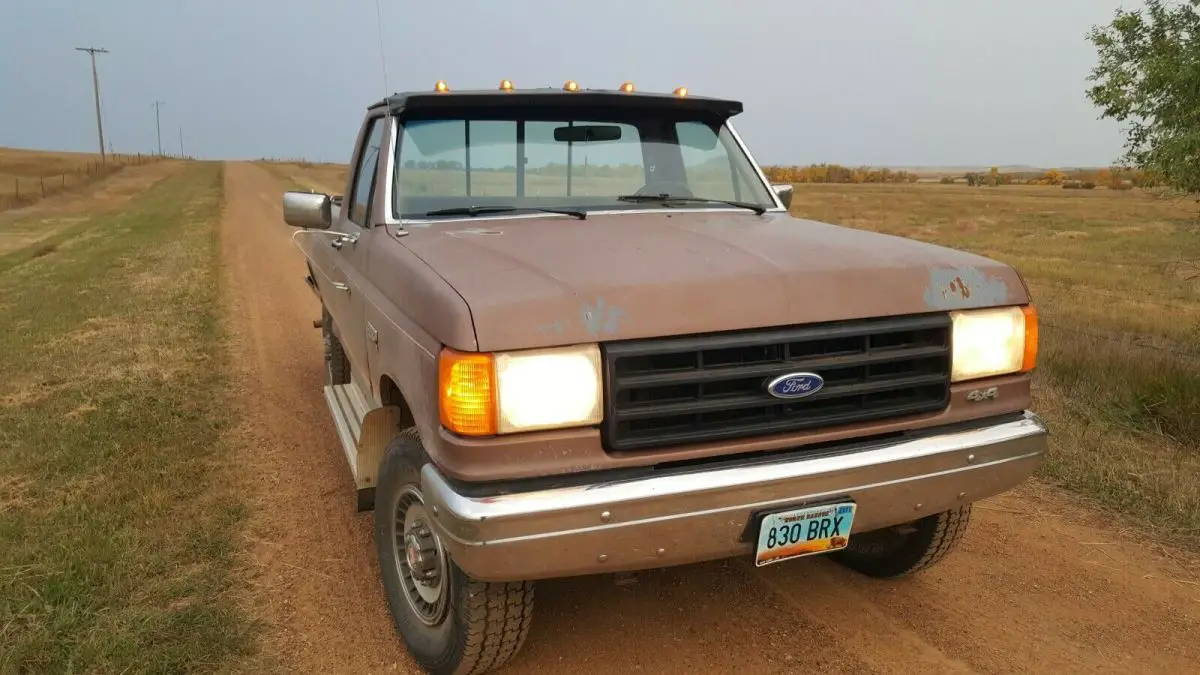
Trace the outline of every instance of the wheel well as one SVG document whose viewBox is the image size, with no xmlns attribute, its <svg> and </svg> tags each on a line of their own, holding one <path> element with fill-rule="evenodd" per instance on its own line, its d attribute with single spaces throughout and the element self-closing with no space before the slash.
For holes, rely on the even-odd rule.
<svg viewBox="0 0 1200 675">
<path fill-rule="evenodd" d="M 385 406 L 393 405 L 398 407 L 401 411 L 400 425 L 401 429 L 409 428 L 415 424 L 415 420 L 411 410 L 400 389 L 388 375 L 382 375 L 379 388 L 381 404 Z"/>
</svg>

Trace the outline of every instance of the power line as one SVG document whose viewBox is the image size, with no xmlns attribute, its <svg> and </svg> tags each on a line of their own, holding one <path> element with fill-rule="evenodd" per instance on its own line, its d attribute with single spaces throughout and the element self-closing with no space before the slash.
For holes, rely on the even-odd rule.
<svg viewBox="0 0 1200 675">
<path fill-rule="evenodd" d="M 106 152 L 104 140 L 100 101 L 100 96 L 97 70 L 95 57 L 97 53 L 105 54 L 109 53 L 105 48 L 85 47 L 75 47 L 76 50 L 88 53 L 91 59 L 91 63 L 93 78 L 95 109 L 99 140 L 99 145 L 102 163 L 106 162 Z"/>
</svg>

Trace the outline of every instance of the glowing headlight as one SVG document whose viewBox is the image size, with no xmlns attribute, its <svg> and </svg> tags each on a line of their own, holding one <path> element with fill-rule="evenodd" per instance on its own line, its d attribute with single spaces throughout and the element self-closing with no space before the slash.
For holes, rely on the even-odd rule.
<svg viewBox="0 0 1200 675">
<path fill-rule="evenodd" d="M 597 424 L 602 420 L 602 385 L 599 349 L 595 344 L 575 347 L 543 349 L 504 353 L 464 353 L 445 349 L 439 359 L 440 406 L 443 425 L 456 433 L 475 436 Z"/>
<path fill-rule="evenodd" d="M 1031 370 L 1035 365 L 1037 349 L 1037 314 L 1033 306 L 1025 306 L 957 312 L 952 313 L 952 381 L 962 381 Z"/>
</svg>

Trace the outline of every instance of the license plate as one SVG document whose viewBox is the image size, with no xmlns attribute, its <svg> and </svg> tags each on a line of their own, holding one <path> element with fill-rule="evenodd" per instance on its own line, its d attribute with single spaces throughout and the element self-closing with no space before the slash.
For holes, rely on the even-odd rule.
<svg viewBox="0 0 1200 675">
<path fill-rule="evenodd" d="M 846 547 L 857 506 L 851 502 L 809 507 L 768 514 L 762 519 L 758 537 L 755 564 L 758 567 L 798 557 L 835 551 Z"/>
</svg>

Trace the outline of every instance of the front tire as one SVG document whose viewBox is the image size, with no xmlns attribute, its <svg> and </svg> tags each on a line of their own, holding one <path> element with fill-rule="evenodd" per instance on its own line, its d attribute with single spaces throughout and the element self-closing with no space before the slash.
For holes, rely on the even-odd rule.
<svg viewBox="0 0 1200 675">
<path fill-rule="evenodd" d="M 832 556 L 836 561 L 849 568 L 874 578 L 891 578 L 915 573 L 935 565 L 955 549 L 965 534 L 970 519 L 971 505 L 931 515 L 908 524 L 864 533 L 851 537 L 849 545 Z"/>
<path fill-rule="evenodd" d="M 533 582 L 488 583 L 472 579 L 456 565 L 442 545 L 420 487 L 420 469 L 428 460 L 415 427 L 402 432 L 390 442 L 380 468 L 374 514 L 376 544 L 382 581 L 397 630 L 410 653 L 422 668 L 437 675 L 465 675 L 483 673 L 503 665 L 519 651 L 529 632 L 532 619 L 534 588 Z"/>
</svg>

